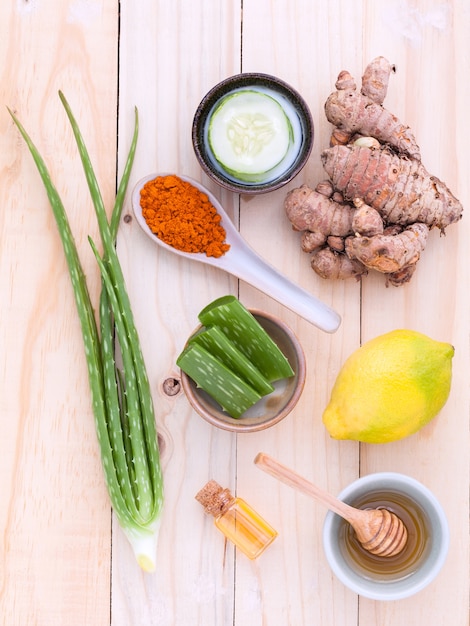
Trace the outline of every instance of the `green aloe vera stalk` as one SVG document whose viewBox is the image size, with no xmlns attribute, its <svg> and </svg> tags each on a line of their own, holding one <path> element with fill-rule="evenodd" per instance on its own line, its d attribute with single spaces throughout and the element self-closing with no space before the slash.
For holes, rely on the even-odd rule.
<svg viewBox="0 0 470 626">
<path fill-rule="evenodd" d="M 116 197 L 110 221 L 107 216 L 95 173 L 77 123 L 63 94 L 59 94 L 73 130 L 95 210 L 104 251 L 101 258 L 94 243 L 90 241 L 100 269 L 103 285 L 99 305 L 99 324 L 97 324 L 85 277 L 64 206 L 43 159 L 24 128 L 14 114 L 10 113 L 29 149 L 45 187 L 58 228 L 68 266 L 84 341 L 93 410 L 105 478 L 111 502 L 119 523 L 131 544 L 139 565 L 146 571 L 155 571 L 156 546 L 163 502 L 163 484 L 153 403 L 148 379 L 130 303 L 115 246 L 116 235 L 135 153 L 138 134 L 138 116 L 135 110 L 135 128 L 129 153 Z M 118 348 L 124 365 L 121 372 L 117 367 L 115 356 Z"/>
<path fill-rule="evenodd" d="M 274 391 L 274 387 L 261 373 L 258 369 L 227 337 L 221 329 L 215 325 L 196 334 L 189 340 L 188 344 L 198 343 L 206 349 L 263 396 L 268 394 Z"/>
<path fill-rule="evenodd" d="M 205 307 L 198 316 L 201 323 L 207 327 L 217 325 L 224 333 L 249 360 L 253 362 L 266 379 L 270 382 L 293 376 L 294 372 L 287 359 L 277 345 L 254 317 L 235 296 L 229 295 L 217 299 Z"/>
<path fill-rule="evenodd" d="M 260 400 L 262 396 L 207 350 L 198 343 L 192 343 L 185 348 L 178 358 L 176 363 L 194 382 L 211 396 L 230 415 L 235 418 L 239 417 L 250 407 Z"/>
</svg>

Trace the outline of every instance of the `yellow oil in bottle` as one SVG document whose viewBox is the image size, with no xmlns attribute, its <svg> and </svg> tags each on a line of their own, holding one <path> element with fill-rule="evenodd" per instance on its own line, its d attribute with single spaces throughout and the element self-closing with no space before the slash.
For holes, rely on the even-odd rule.
<svg viewBox="0 0 470 626">
<path fill-rule="evenodd" d="M 215 519 L 215 524 L 224 534 L 229 539 L 243 552 L 250 558 L 253 559 L 260 555 L 270 543 L 274 540 L 277 535 L 276 531 L 243 500 L 239 498 L 235 498 L 231 507 L 222 515 Z"/>
<path fill-rule="evenodd" d="M 211 480 L 197 493 L 196 498 L 204 507 L 206 512 L 214 517 L 214 523 L 217 528 L 245 554 L 251 559 L 255 559 L 270 545 L 277 535 L 277 531 L 273 528 L 250 506 L 243 500 L 232 495 L 228 489 L 223 489 L 216 481 Z"/>
<path fill-rule="evenodd" d="M 350 566 L 354 570 L 362 576 L 372 580 L 388 582 L 401 580 L 411 575 L 419 568 L 420 564 L 426 557 L 430 549 L 430 539 L 429 520 L 417 503 L 404 494 L 384 491 L 378 491 L 369 493 L 353 502 L 353 506 L 363 509 L 386 508 L 393 512 L 403 520 L 408 532 L 407 543 L 403 551 L 392 557 L 382 557 L 374 555 L 365 550 L 358 541 L 352 528 L 347 522 L 342 522 L 340 527 L 339 536 L 340 544 L 343 556 Z"/>
</svg>

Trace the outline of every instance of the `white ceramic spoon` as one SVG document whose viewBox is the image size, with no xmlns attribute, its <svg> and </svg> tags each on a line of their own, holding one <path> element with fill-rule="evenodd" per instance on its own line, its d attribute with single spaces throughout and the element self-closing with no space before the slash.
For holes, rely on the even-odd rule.
<svg viewBox="0 0 470 626">
<path fill-rule="evenodd" d="M 250 284 L 279 302 L 322 330 L 330 333 L 337 330 L 341 322 L 339 314 L 302 288 L 291 281 L 263 259 L 246 243 L 237 230 L 217 199 L 203 186 L 199 182 L 184 176 L 178 176 L 182 179 L 189 182 L 207 195 L 221 217 L 221 223 L 226 232 L 226 241 L 230 246 L 230 250 L 219 258 L 209 257 L 204 253 L 191 253 L 183 252 L 165 243 L 156 236 L 150 229 L 142 215 L 140 203 L 140 191 L 144 184 L 158 176 L 163 176 L 167 174 L 154 174 L 141 179 L 136 185 L 132 194 L 132 204 L 134 213 L 139 224 L 145 233 L 158 245 L 173 253 L 186 258 L 215 266 Z"/>
</svg>

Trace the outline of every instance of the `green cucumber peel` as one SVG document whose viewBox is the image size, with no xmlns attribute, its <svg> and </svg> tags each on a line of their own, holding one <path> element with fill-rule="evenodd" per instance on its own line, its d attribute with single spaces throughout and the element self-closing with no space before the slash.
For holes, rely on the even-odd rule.
<svg viewBox="0 0 470 626">
<path fill-rule="evenodd" d="M 288 360 L 277 345 L 254 317 L 235 296 L 229 295 L 217 299 L 205 307 L 198 316 L 200 323 L 207 327 L 218 326 L 233 344 L 253 363 L 266 379 L 270 382 L 293 376 L 294 372 Z"/>
<path fill-rule="evenodd" d="M 254 364 L 228 338 L 220 328 L 216 326 L 212 326 L 201 331 L 192 337 L 188 343 L 189 345 L 197 343 L 203 347 L 217 358 L 236 374 L 263 396 L 275 391 L 273 385 L 268 381 Z"/>
<path fill-rule="evenodd" d="M 242 89 L 224 96 L 209 117 L 208 142 L 215 159 L 224 170 L 242 180 L 253 182 L 262 180 L 285 158 L 293 139 L 293 130 L 288 115 L 279 101 L 266 92 L 249 89 Z"/>
<path fill-rule="evenodd" d="M 179 356 L 176 363 L 197 385 L 207 393 L 233 418 L 238 418 L 249 408 L 261 399 L 261 395 L 200 344 L 193 342 L 187 346 Z"/>
</svg>

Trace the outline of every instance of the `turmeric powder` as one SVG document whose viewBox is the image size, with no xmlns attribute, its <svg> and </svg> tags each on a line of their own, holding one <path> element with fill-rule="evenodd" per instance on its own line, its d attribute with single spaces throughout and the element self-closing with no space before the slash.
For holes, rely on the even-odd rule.
<svg viewBox="0 0 470 626">
<path fill-rule="evenodd" d="M 141 190 L 140 202 L 142 209 L 142 214 L 149 227 L 157 237 L 169 245 L 184 252 L 203 253 L 211 257 L 221 257 L 231 246 L 225 242 L 226 232 L 220 223 L 221 217 L 206 195 L 193 185 L 175 175 L 158 176 L 147 182 Z"/>
</svg>

